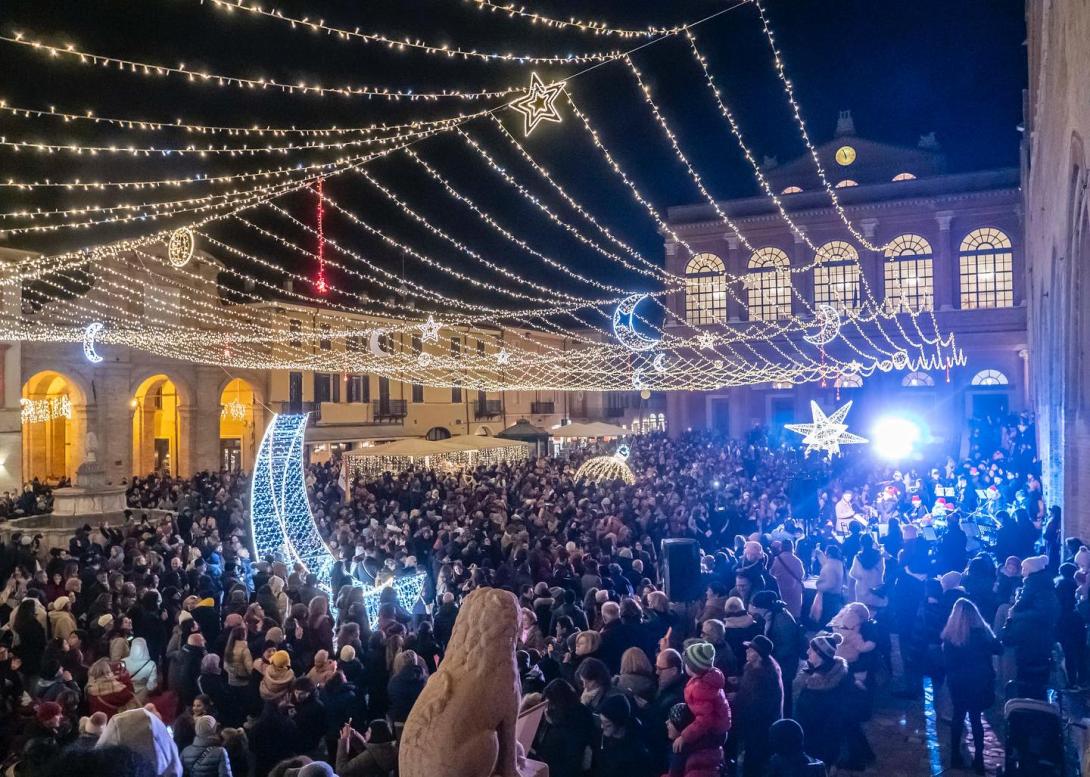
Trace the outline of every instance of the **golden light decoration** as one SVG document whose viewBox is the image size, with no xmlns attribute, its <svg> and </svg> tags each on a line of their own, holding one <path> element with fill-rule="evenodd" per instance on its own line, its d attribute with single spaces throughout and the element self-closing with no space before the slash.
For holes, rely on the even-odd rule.
<svg viewBox="0 0 1090 777">
<path fill-rule="evenodd" d="M 173 267 L 180 268 L 185 266 L 192 258 L 195 246 L 195 239 L 192 230 L 187 227 L 183 227 L 175 230 L 171 235 L 168 244 L 168 260 Z"/>
<path fill-rule="evenodd" d="M 61 396 L 35 400 L 35 399 L 20 398 L 21 424 L 46 422 L 61 417 L 70 419 L 72 415 L 72 407 L 69 395 L 65 394 Z"/>
<path fill-rule="evenodd" d="M 223 405 L 221 411 L 221 417 L 230 419 L 236 421 L 245 421 L 249 409 L 237 399 L 233 399 Z"/>
<path fill-rule="evenodd" d="M 627 463 L 627 446 L 621 446 L 614 455 L 594 457 L 583 463 L 577 471 L 575 477 L 577 481 L 584 480 L 599 483 L 605 483 L 620 480 L 629 485 L 635 484 L 636 477 Z"/>
<path fill-rule="evenodd" d="M 535 72 L 531 74 L 529 93 L 511 103 L 510 107 L 524 116 L 524 135 L 529 136 L 541 121 L 546 121 L 557 123 L 562 122 L 562 118 L 555 104 L 558 97 L 563 93 L 565 85 L 562 81 L 546 85 Z"/>
</svg>

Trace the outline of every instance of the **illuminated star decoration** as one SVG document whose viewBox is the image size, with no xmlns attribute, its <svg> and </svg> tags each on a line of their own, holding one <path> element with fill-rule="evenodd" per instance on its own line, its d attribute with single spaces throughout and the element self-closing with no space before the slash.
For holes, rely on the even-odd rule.
<svg viewBox="0 0 1090 777">
<path fill-rule="evenodd" d="M 847 425 L 844 420 L 852 405 L 851 401 L 827 416 L 815 401 L 811 400 L 812 424 L 785 424 L 785 428 L 804 436 L 802 441 L 806 446 L 806 453 L 813 451 L 822 451 L 831 455 L 840 453 L 840 445 L 868 443 L 867 439 L 847 432 Z"/>
<path fill-rule="evenodd" d="M 561 122 L 562 118 L 555 104 L 556 100 L 563 91 L 565 85 L 562 81 L 546 85 L 536 73 L 531 73 L 530 92 L 511 103 L 510 107 L 522 114 L 524 119 L 524 135 L 528 137 L 541 121 Z"/>
<path fill-rule="evenodd" d="M 510 359 L 510 355 L 505 349 L 501 349 L 496 355 L 496 360 L 497 364 L 502 365 L 507 365 Z"/>
<path fill-rule="evenodd" d="M 703 332 L 697 338 L 700 348 L 705 349 L 710 349 L 714 347 L 715 343 L 715 338 L 711 333 Z"/>
<path fill-rule="evenodd" d="M 363 599 L 368 618 L 372 629 L 377 629 L 382 592 L 388 588 L 393 588 L 396 594 L 398 604 L 403 608 L 411 613 L 415 604 L 422 594 L 426 579 L 426 574 L 421 572 L 411 576 L 392 579 L 379 586 L 373 587 L 364 586 Z"/>
<path fill-rule="evenodd" d="M 427 321 L 420 326 L 421 332 L 421 338 L 423 342 L 438 342 L 440 326 L 435 320 L 433 315 L 429 315 Z"/>
</svg>

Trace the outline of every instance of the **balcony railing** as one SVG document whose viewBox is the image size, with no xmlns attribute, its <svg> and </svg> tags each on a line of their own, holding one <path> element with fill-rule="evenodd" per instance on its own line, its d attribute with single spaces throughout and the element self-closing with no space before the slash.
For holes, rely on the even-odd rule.
<svg viewBox="0 0 1090 777">
<path fill-rule="evenodd" d="M 555 401 L 535 401 L 531 403 L 531 413 L 545 415 L 555 413 Z"/>
<path fill-rule="evenodd" d="M 372 417 L 376 423 L 385 421 L 390 422 L 398 421 L 406 416 L 408 404 L 406 400 L 400 399 L 395 399 L 381 400 L 372 401 Z"/>
<path fill-rule="evenodd" d="M 478 400 L 475 404 L 475 418 L 491 418 L 499 416 L 502 411 L 500 399 L 487 399 L 485 400 Z"/>
</svg>

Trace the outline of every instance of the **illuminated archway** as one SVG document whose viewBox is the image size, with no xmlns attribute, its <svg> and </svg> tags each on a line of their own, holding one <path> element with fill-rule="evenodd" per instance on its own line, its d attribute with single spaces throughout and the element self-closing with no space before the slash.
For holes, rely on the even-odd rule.
<svg viewBox="0 0 1090 777">
<path fill-rule="evenodd" d="M 179 474 L 181 442 L 184 430 L 179 411 L 180 402 L 178 389 L 174 381 L 164 374 L 156 374 L 147 378 L 136 388 L 130 401 L 132 413 L 132 467 L 134 476 L 145 476 L 153 472 L 160 471 L 175 475 Z"/>
<path fill-rule="evenodd" d="M 56 371 L 43 371 L 33 376 L 23 385 L 21 400 L 23 479 L 29 481 L 35 478 L 43 482 L 55 483 L 65 477 L 73 479 L 77 468 L 82 462 L 86 429 L 86 402 L 84 392 L 72 378 Z"/>
<path fill-rule="evenodd" d="M 225 385 L 220 396 L 220 420 L 219 424 L 220 454 L 220 466 L 224 469 L 250 471 L 255 451 L 255 398 L 253 386 L 246 380 L 239 378 L 233 378 Z"/>
</svg>

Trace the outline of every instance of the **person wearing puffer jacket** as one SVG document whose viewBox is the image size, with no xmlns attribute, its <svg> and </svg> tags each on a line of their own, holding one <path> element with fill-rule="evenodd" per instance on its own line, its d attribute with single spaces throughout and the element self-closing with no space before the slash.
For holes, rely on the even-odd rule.
<svg viewBox="0 0 1090 777">
<path fill-rule="evenodd" d="M 66 596 L 60 596 L 52 602 L 48 615 L 49 631 L 53 639 L 66 639 L 77 627 L 76 619 L 71 611 L 71 600 Z"/>
<path fill-rule="evenodd" d="M 731 727 L 731 712 L 724 693 L 725 677 L 715 666 L 715 647 L 706 642 L 695 642 L 687 647 L 684 654 L 684 664 L 690 679 L 684 688 L 684 700 L 695 718 L 674 741 L 673 750 L 679 753 L 687 748 L 700 749 L 710 747 L 714 741 L 721 745 Z"/>
<path fill-rule="evenodd" d="M 282 624 L 286 620 L 291 611 L 291 603 L 288 596 L 285 591 L 285 581 L 279 577 L 274 575 L 269 578 L 268 585 L 277 604 L 278 611 L 280 615 Z"/>
<path fill-rule="evenodd" d="M 218 723 L 212 716 L 204 715 L 197 718 L 195 725 L 196 736 L 193 742 L 182 750 L 181 755 L 184 777 L 233 777 L 226 750 L 222 746 L 218 731 Z"/>
</svg>

